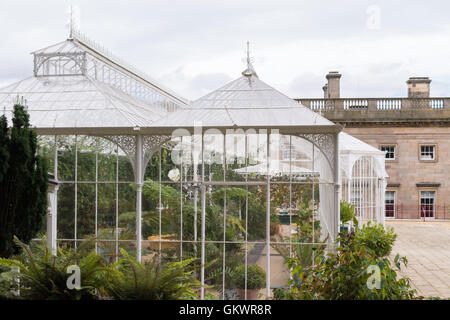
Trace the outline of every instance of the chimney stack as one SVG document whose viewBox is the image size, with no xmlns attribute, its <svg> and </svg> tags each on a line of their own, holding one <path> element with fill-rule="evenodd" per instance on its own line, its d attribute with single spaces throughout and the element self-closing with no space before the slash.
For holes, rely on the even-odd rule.
<svg viewBox="0 0 450 320">
<path fill-rule="evenodd" d="M 327 80 L 328 80 L 326 96 L 325 98 L 332 98 L 330 99 L 336 98 L 340 98 L 340 82 L 341 74 L 340 74 L 336 71 L 330 71 L 326 76 Z"/>
<path fill-rule="evenodd" d="M 427 77 L 410 77 L 406 82 L 408 86 L 408 98 L 428 98 L 430 95 L 430 84 L 431 80 Z"/>
</svg>

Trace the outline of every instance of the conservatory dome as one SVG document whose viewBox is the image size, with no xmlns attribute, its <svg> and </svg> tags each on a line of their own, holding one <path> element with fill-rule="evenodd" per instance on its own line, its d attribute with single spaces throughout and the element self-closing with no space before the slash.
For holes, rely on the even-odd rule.
<svg viewBox="0 0 450 320">
<path fill-rule="evenodd" d="M 289 128 L 302 131 L 317 131 L 335 133 L 341 131 L 342 127 L 330 121 L 282 93 L 259 79 L 255 72 L 249 73 L 247 68 L 242 76 L 218 89 L 190 103 L 188 108 L 182 109 L 152 123 L 152 127 L 177 127 L 192 126 L 194 122 L 202 122 L 202 127 L 227 128 L 239 127 L 244 128 L 280 128 L 280 130 Z"/>
<path fill-rule="evenodd" d="M 163 117 L 170 111 L 185 107 L 188 101 L 161 85 L 140 71 L 131 66 L 79 32 L 74 30 L 72 37 L 62 42 L 33 52 L 34 58 L 33 76 L 0 89 L 0 104 L 9 120 L 11 118 L 13 105 L 18 102 L 18 97 L 25 99 L 32 126 L 36 128 L 40 134 L 71 133 L 87 134 L 116 133 L 128 134 L 133 133 L 133 128 L 149 126 L 152 122 Z"/>
</svg>

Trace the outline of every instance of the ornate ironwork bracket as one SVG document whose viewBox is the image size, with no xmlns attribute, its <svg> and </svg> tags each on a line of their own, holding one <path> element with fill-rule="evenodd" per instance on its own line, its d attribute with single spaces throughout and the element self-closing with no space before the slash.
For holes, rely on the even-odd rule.
<svg viewBox="0 0 450 320">
<path fill-rule="evenodd" d="M 135 135 L 123 135 L 121 136 L 101 136 L 101 137 L 114 143 L 126 154 L 132 165 L 133 170 L 136 177 L 136 150 L 137 144 Z M 145 172 L 145 168 L 147 165 L 151 157 L 166 143 L 171 140 L 171 136 L 165 135 L 150 135 L 152 136 L 145 135 L 143 141 L 143 151 L 142 168 L 142 172 Z"/>
<path fill-rule="evenodd" d="M 52 53 L 34 53 L 34 76 L 60 76 L 77 75 L 86 74 L 86 52 L 61 53 L 56 52 Z"/>
<path fill-rule="evenodd" d="M 334 166 L 335 148 L 336 148 L 334 140 L 334 134 L 295 134 L 295 136 L 302 138 L 310 142 L 316 146 L 325 156 L 330 166 L 333 171 L 335 170 Z"/>
</svg>

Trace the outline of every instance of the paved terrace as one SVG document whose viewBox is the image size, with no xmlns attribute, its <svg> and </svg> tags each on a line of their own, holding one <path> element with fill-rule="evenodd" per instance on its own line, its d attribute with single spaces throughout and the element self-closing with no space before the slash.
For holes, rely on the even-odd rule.
<svg viewBox="0 0 450 320">
<path fill-rule="evenodd" d="M 410 278 L 414 287 L 421 296 L 428 297 L 433 297 L 450 298 L 450 221 L 404 221 L 392 220 L 386 222 L 386 226 L 393 227 L 398 236 L 392 252 L 392 259 L 397 253 L 408 258 L 408 265 L 406 269 L 403 269 L 402 274 Z"/>
</svg>

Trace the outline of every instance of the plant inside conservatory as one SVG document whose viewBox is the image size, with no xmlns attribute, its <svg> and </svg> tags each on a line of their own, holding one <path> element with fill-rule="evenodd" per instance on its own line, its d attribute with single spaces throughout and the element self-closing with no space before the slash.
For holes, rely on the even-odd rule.
<svg viewBox="0 0 450 320">
<path fill-rule="evenodd" d="M 211 241 L 223 240 L 224 211 L 226 227 L 225 239 L 229 242 L 236 242 L 245 240 L 245 197 L 248 196 L 248 235 L 256 240 L 264 239 L 265 231 L 265 206 L 264 199 L 259 192 L 247 192 L 245 188 L 231 187 L 224 188 L 220 187 L 206 195 L 208 203 L 213 203 L 206 208 L 206 216 L 207 226 L 205 232 L 206 240 Z M 183 191 L 170 185 L 163 184 L 147 179 L 143 187 L 143 233 L 144 239 L 159 239 L 159 212 L 158 207 L 160 189 L 162 206 L 161 215 L 161 230 L 162 240 L 170 236 L 170 239 L 180 239 L 181 235 L 180 230 L 180 198 L 183 198 L 183 241 L 194 241 L 194 209 L 193 200 Z M 218 243 L 207 243 L 205 260 L 209 262 L 205 268 L 205 282 L 223 295 L 223 264 L 226 260 L 225 277 L 225 290 L 231 288 L 232 271 L 244 261 L 245 252 L 243 246 L 239 243 L 228 243 L 225 247 L 225 256 L 222 258 L 223 246 Z M 180 245 L 178 244 L 167 247 L 167 243 L 162 243 L 161 257 L 163 261 L 172 262 L 180 261 Z M 120 225 L 125 226 L 128 231 L 133 232 L 135 225 L 135 211 L 130 211 L 120 215 L 119 220 Z M 199 258 L 199 245 L 183 243 L 183 259 Z M 143 256 L 150 256 L 156 253 L 159 254 L 157 241 L 150 245 L 143 245 Z M 200 212 L 197 211 L 197 230 L 200 230 Z M 224 208 L 224 197 L 226 193 L 226 208 Z"/>
<path fill-rule="evenodd" d="M 23 250 L 20 254 L 9 259 L 1 258 L 0 265 L 9 269 L 9 273 L 14 280 L 10 282 L 10 287 L 7 291 L 14 290 L 19 291 L 21 295 L 15 298 L 31 300 L 90 300 L 97 299 L 98 294 L 102 294 L 105 283 L 107 269 L 105 267 L 105 260 L 89 248 L 92 242 L 86 242 L 80 245 L 77 250 L 64 248 L 58 248 L 58 254 L 55 256 L 50 253 L 44 237 L 40 242 L 33 242 L 29 246 L 14 238 L 15 244 Z M 78 265 L 82 279 L 80 288 L 68 288 L 68 268 L 73 265 Z M 20 288 L 16 285 L 20 284 Z"/>
<path fill-rule="evenodd" d="M 24 105 L 15 103 L 12 120 L 12 127 L 8 129 L 7 119 L 3 114 L 0 118 L 0 257 L 7 257 L 19 252 L 20 248 L 13 240 L 13 236 L 17 236 L 27 244 L 37 234 L 41 227 L 43 219 L 47 211 L 47 188 L 48 184 L 47 161 L 36 152 L 38 147 L 36 133 L 30 128 L 29 115 Z"/>
<path fill-rule="evenodd" d="M 355 227 L 357 223 L 355 211 L 355 207 L 350 203 L 346 201 L 340 201 L 340 217 L 341 223 L 340 230 L 348 233 L 348 232 L 352 231 L 352 228 L 351 223 L 354 223 L 353 228 Z"/>
<path fill-rule="evenodd" d="M 258 297 L 258 291 L 266 286 L 266 274 L 264 270 L 258 265 L 252 265 L 248 264 L 247 267 L 247 272 L 245 272 L 245 265 L 241 265 L 236 268 L 233 273 L 233 283 L 237 290 L 238 294 L 241 299 L 245 299 L 245 288 L 247 288 L 247 300 L 256 300 Z"/>
<path fill-rule="evenodd" d="M 117 262 L 110 264 L 102 255 L 96 254 L 92 248 L 93 240 L 85 242 L 78 246 L 77 250 L 66 248 L 58 248 L 58 255 L 54 256 L 48 249 L 44 237 L 41 241 L 26 245 L 15 238 L 15 243 L 23 249 L 21 254 L 8 259 L 0 257 L 0 266 L 4 272 L 0 276 L 0 299 L 51 300 L 58 300 L 139 299 L 149 300 L 174 299 L 198 299 L 198 291 L 200 285 L 194 274 L 198 267 L 197 259 L 188 259 L 181 262 L 168 262 L 160 261 L 158 255 L 146 263 L 140 263 L 122 248 L 120 257 Z M 71 275 L 68 270 L 75 265 L 79 267 L 81 279 L 79 288 L 71 288 L 67 286 Z"/>
<path fill-rule="evenodd" d="M 122 257 L 118 262 L 108 267 L 108 274 L 106 284 L 106 291 L 108 295 L 114 299 L 127 300 L 191 300 L 198 299 L 198 290 L 200 287 L 200 283 L 193 275 L 195 268 L 193 262 L 197 259 L 189 259 L 182 262 L 173 262 L 169 263 L 160 261 L 158 256 L 155 255 L 152 260 L 146 263 L 141 263 L 122 249 L 121 251 Z"/>
</svg>

